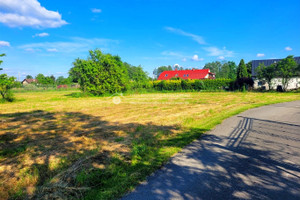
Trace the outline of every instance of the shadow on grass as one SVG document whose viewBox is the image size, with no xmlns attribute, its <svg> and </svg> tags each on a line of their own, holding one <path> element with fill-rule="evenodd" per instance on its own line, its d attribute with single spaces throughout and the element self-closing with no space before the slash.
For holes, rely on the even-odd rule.
<svg viewBox="0 0 300 200">
<path fill-rule="evenodd" d="M 38 199 L 52 199 L 59 198 L 76 199 L 85 197 L 89 199 L 107 199 L 118 198 L 136 185 L 148 175 L 160 167 L 167 161 L 169 157 L 197 137 L 207 130 L 195 129 L 183 133 L 179 126 L 160 126 L 153 124 L 121 123 L 113 123 L 94 116 L 76 112 L 48 112 L 40 110 L 30 112 L 0 114 L 0 196 L 4 199 L 12 198 L 17 199 L 29 198 Z"/>
<path fill-rule="evenodd" d="M 122 200 L 127 200 L 131 199 L 140 200 L 147 196 L 147 200 L 162 199 L 279 199 L 300 199 L 300 165 L 299 161 L 300 149 L 300 125 L 245 117 L 240 116 L 239 124 L 228 135 L 224 134 L 214 135 L 206 135 L 187 146 L 181 153 L 171 159 L 170 163 L 150 177 L 147 182 L 141 185 L 133 192 L 124 197 Z"/>
</svg>

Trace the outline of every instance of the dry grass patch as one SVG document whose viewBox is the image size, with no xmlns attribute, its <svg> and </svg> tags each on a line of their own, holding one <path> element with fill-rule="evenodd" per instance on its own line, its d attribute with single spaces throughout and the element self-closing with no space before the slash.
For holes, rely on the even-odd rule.
<svg viewBox="0 0 300 200">
<path fill-rule="evenodd" d="M 262 105 L 300 99 L 300 94 L 285 93 L 183 93 L 130 95 L 121 97 L 121 103 L 117 105 L 113 103 L 111 97 L 96 97 L 72 98 L 69 94 L 73 91 L 49 92 L 16 93 L 16 98 L 24 100 L 13 103 L 0 104 L 0 195 L 1 199 L 16 198 L 52 198 L 56 197 L 65 198 L 109 199 L 118 197 L 130 189 L 154 170 L 160 167 L 168 158 L 194 139 L 213 127 L 227 117 L 247 109 Z"/>
</svg>

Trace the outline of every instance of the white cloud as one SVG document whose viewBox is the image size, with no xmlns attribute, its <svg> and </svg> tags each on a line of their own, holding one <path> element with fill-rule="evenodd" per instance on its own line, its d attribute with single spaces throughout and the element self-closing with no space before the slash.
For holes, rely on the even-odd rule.
<svg viewBox="0 0 300 200">
<path fill-rule="evenodd" d="M 0 47 L 10 47 L 10 43 L 6 41 L 0 41 Z"/>
<path fill-rule="evenodd" d="M 55 42 L 47 42 L 35 43 L 27 44 L 19 46 L 20 49 L 24 49 L 24 50 L 28 49 L 32 49 L 34 50 L 38 49 L 40 51 L 55 52 L 71 53 L 74 52 L 84 52 L 90 50 L 90 49 L 99 48 L 103 49 L 104 48 L 111 44 L 115 44 L 119 42 L 115 40 L 114 40 L 98 38 L 94 38 L 90 39 L 84 38 L 75 37 L 70 39 L 70 41 L 66 41 L 62 42 L 61 41 Z"/>
<path fill-rule="evenodd" d="M 68 23 L 64 19 L 63 21 L 61 15 L 57 12 L 48 10 L 44 7 L 42 7 L 40 3 L 36 0 L 22 0 L 22 2 L 15 0 L 7 0 L 3 1 L 0 1 L 0 22 L 10 27 L 23 27 L 27 26 L 37 28 L 53 28 L 60 27 Z"/>
<path fill-rule="evenodd" d="M 194 55 L 192 58 L 193 61 L 203 61 L 204 59 L 203 58 L 199 58 L 198 55 Z"/>
<path fill-rule="evenodd" d="M 232 57 L 234 56 L 234 52 L 232 51 L 227 50 L 225 46 L 223 49 L 220 49 L 216 47 L 206 47 L 204 48 L 203 49 L 208 52 L 208 56 L 217 56 L 221 57 L 219 56 L 228 57 Z"/>
<path fill-rule="evenodd" d="M 181 58 L 185 56 L 181 54 L 181 53 L 169 51 L 165 51 L 160 54 L 167 56 L 171 56 Z"/>
<path fill-rule="evenodd" d="M 226 58 L 223 56 L 219 56 L 218 59 L 223 60 Z"/>
<path fill-rule="evenodd" d="M 286 47 L 285 48 L 286 51 L 291 51 L 292 49 L 292 48 L 288 46 Z"/>
<path fill-rule="evenodd" d="M 182 61 L 185 62 L 188 60 L 185 58 L 183 58 Z"/>
<path fill-rule="evenodd" d="M 49 34 L 44 32 L 42 33 L 38 33 L 32 36 L 33 37 L 44 37 L 49 36 Z"/>
<path fill-rule="evenodd" d="M 260 57 L 264 57 L 266 55 L 262 53 L 259 53 L 255 56 Z"/>
<path fill-rule="evenodd" d="M 49 52 L 57 52 L 59 51 L 55 48 L 50 48 L 46 50 Z"/>
<path fill-rule="evenodd" d="M 165 27 L 165 29 L 171 32 L 181 35 L 189 37 L 198 43 L 204 45 L 202 44 L 206 44 L 206 43 L 203 38 L 202 36 L 197 35 L 190 33 L 184 31 L 180 29 L 176 29 L 171 27 Z"/>
<path fill-rule="evenodd" d="M 101 13 L 103 11 L 100 9 L 94 8 L 90 10 L 94 13 Z"/>
</svg>

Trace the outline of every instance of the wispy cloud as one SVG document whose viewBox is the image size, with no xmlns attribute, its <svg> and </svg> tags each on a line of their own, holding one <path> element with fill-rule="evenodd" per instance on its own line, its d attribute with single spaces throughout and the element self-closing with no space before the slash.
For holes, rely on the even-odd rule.
<svg viewBox="0 0 300 200">
<path fill-rule="evenodd" d="M 264 57 L 266 55 L 262 53 L 257 53 L 257 55 L 255 56 L 260 57 Z"/>
<path fill-rule="evenodd" d="M 203 49 L 208 52 L 208 56 L 216 56 L 220 57 L 221 56 L 225 58 L 226 57 L 232 57 L 234 56 L 234 52 L 226 49 L 226 47 L 225 47 L 222 49 L 220 49 L 216 47 L 204 47 Z"/>
<path fill-rule="evenodd" d="M 68 23 L 64 19 L 63 21 L 61 15 L 57 12 L 48 10 L 44 7 L 42 7 L 40 3 L 36 0 L 22 0 L 22 2 L 14 0 L 8 0 L 4 1 L 0 1 L 0 10 L 1 8 L 0 17 L 0 22 L 10 27 L 22 27 L 47 28 L 53 28 L 60 27 Z"/>
<path fill-rule="evenodd" d="M 10 43 L 6 41 L 0 41 L 0 47 L 10 47 Z"/>
<path fill-rule="evenodd" d="M 90 10 L 94 13 L 101 13 L 103 11 L 101 9 L 93 8 Z"/>
<path fill-rule="evenodd" d="M 49 34 L 45 32 L 41 33 L 38 33 L 32 36 L 33 37 L 45 37 L 49 36 Z"/>
<path fill-rule="evenodd" d="M 203 61 L 205 59 L 203 58 L 199 58 L 199 56 L 198 55 L 194 55 L 192 58 L 193 61 Z"/>
<path fill-rule="evenodd" d="M 218 59 L 223 60 L 226 58 L 223 56 L 219 56 Z"/>
<path fill-rule="evenodd" d="M 50 48 L 46 50 L 49 52 L 57 52 L 59 51 L 55 48 Z"/>
<path fill-rule="evenodd" d="M 288 46 L 284 48 L 286 49 L 284 50 L 288 51 L 292 51 L 292 48 Z"/>
<path fill-rule="evenodd" d="M 25 51 L 29 49 L 31 49 L 34 51 L 55 52 L 67 53 L 78 52 L 82 52 L 87 51 L 94 48 L 106 48 L 110 45 L 114 44 L 118 44 L 117 40 L 106 39 L 100 38 L 92 38 L 90 39 L 86 38 L 74 37 L 67 41 L 50 42 L 32 43 L 19 46 L 20 49 L 24 49 Z"/>
<path fill-rule="evenodd" d="M 170 27 L 165 27 L 165 29 L 171 32 L 184 36 L 188 37 L 192 39 L 197 42 L 197 43 L 202 45 L 205 44 L 206 44 L 206 43 L 202 36 L 197 35 L 183 31 L 183 30 Z"/>
</svg>

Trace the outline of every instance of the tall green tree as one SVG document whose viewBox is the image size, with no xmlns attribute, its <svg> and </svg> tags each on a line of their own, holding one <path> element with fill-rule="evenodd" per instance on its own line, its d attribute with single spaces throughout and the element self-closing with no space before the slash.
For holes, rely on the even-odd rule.
<svg viewBox="0 0 300 200">
<path fill-rule="evenodd" d="M 70 75 L 77 78 L 81 87 L 80 87 L 83 91 L 91 93 L 95 95 L 100 95 L 106 93 L 115 93 L 120 92 L 126 89 L 126 85 L 128 84 L 128 73 L 126 68 L 121 60 L 120 56 L 114 56 L 110 54 L 105 54 L 100 51 L 98 49 L 93 51 L 89 51 L 89 56 L 87 60 L 77 58 L 73 63 L 73 66 L 69 72 Z"/>
<path fill-rule="evenodd" d="M 247 68 L 248 78 L 251 78 L 252 76 L 252 61 L 249 61 L 246 65 Z"/>
<path fill-rule="evenodd" d="M 284 59 L 280 60 L 277 65 L 277 73 L 278 77 L 282 78 L 282 82 L 283 90 L 286 91 L 288 87 L 290 80 L 297 75 L 298 71 L 298 66 L 292 55 L 291 55 L 289 56 L 288 56 Z"/>
<path fill-rule="evenodd" d="M 276 65 L 274 64 L 268 65 L 270 66 L 265 66 L 262 62 L 256 69 L 257 76 L 259 80 L 265 80 L 267 82 L 268 86 L 268 87 L 271 91 L 272 87 L 272 82 L 273 78 L 277 77 L 276 76 Z"/>
<path fill-rule="evenodd" d="M 237 76 L 238 80 L 240 78 L 248 78 L 248 73 L 247 68 L 243 59 L 242 58 L 238 66 L 237 71 Z"/>
<path fill-rule="evenodd" d="M 224 78 L 229 79 L 227 78 L 235 80 L 236 78 L 236 69 L 237 67 L 235 63 L 236 62 L 230 61 L 226 62 L 223 62 L 219 72 L 220 73 L 216 74 L 216 78 Z"/>
</svg>

